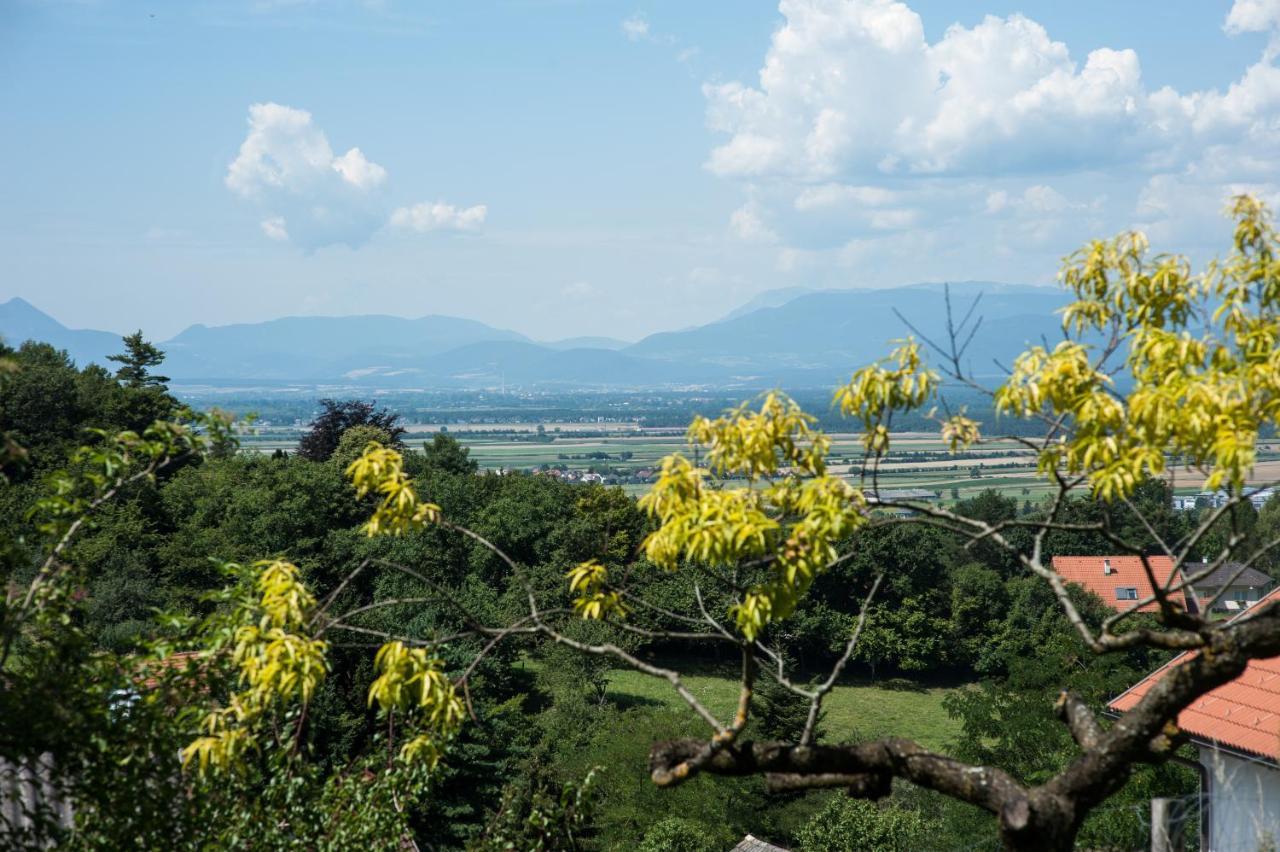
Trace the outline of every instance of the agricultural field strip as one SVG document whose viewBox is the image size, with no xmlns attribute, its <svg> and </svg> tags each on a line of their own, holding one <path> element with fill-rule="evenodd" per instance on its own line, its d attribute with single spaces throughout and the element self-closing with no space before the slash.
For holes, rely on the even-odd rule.
<svg viewBox="0 0 1280 852">
<path fill-rule="evenodd" d="M 572 469 L 603 468 L 631 471 L 656 468 L 663 457 L 674 452 L 693 453 L 683 436 L 662 430 L 665 434 L 648 433 L 629 423 L 606 423 L 558 424 L 563 431 L 612 432 L 609 436 L 573 437 L 546 430 L 547 441 L 512 439 L 516 435 L 536 435 L 537 424 L 478 423 L 449 425 L 448 432 L 461 440 L 484 469 L 535 468 L 545 465 Z M 1011 496 L 1040 497 L 1051 489 L 1034 475 L 1034 457 L 1023 446 L 1011 441 L 998 441 L 952 456 L 946 443 L 931 435 L 919 433 L 894 434 L 892 451 L 880 466 L 880 481 L 883 488 L 926 488 L 943 492 L 955 488 L 965 497 L 989 487 Z M 831 471 L 854 478 L 860 470 L 861 438 L 855 433 L 832 433 Z M 1249 481 L 1255 484 L 1280 480 L 1280 452 L 1274 443 L 1259 446 L 1259 460 Z M 296 437 L 269 434 L 246 436 L 244 443 L 249 451 L 268 452 L 278 449 L 292 451 L 296 446 Z M 1199 481 L 1194 472 L 1175 471 L 1174 484 L 1180 494 L 1199 490 Z M 410 447 L 439 429 L 414 427 L 407 437 Z M 645 486 L 633 483 L 626 486 L 629 493 L 641 493 Z M 604 453 L 607 458 L 588 458 L 591 453 Z M 969 475 L 975 468 L 982 471 L 981 478 Z"/>
</svg>

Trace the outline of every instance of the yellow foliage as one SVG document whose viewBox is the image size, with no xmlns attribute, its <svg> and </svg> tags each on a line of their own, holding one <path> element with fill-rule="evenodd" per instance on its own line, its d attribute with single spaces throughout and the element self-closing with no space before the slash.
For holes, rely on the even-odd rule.
<svg viewBox="0 0 1280 852">
<path fill-rule="evenodd" d="M 208 734 L 195 740 L 182 751 L 183 766 L 195 765 L 199 772 L 237 768 L 246 752 L 256 750 L 256 728 L 269 711 L 280 705 L 310 702 L 328 674 L 327 643 L 307 635 L 308 623 L 316 601 L 301 581 L 297 567 L 282 560 L 263 560 L 253 566 L 258 572 L 254 585 L 256 600 L 239 614 L 242 622 L 232 635 L 231 660 L 238 673 L 241 690 L 230 697 L 227 706 L 208 712 L 202 724 Z"/>
<path fill-rule="evenodd" d="M 460 729 L 464 718 L 465 707 L 453 684 L 444 673 L 442 662 L 422 648 L 410 648 L 397 640 L 382 645 L 375 657 L 375 671 L 379 673 L 369 689 L 369 706 L 377 704 L 383 712 L 398 712 L 415 721 L 421 730 L 402 745 L 400 756 L 403 760 L 424 760 L 432 767 L 438 761 L 448 740 Z"/>
<path fill-rule="evenodd" d="M 752 587 L 731 612 L 741 633 L 752 639 L 771 621 L 789 616 L 814 579 L 835 558 L 835 543 L 864 521 L 866 505 L 859 490 L 825 471 L 830 442 L 794 402 L 778 394 L 768 394 L 758 412 L 743 406 L 716 420 L 698 419 L 690 429 L 690 439 L 705 445 L 714 471 L 722 475 L 731 474 L 747 481 L 742 487 L 718 487 L 707 479 L 711 471 L 697 468 L 678 453 L 664 459 L 659 479 L 639 504 L 660 525 L 644 542 L 646 557 L 662 568 L 675 571 L 685 561 L 716 567 L 732 567 L 755 561 L 767 565 L 768 578 Z M 576 581 L 598 596 L 599 586 L 588 586 L 597 569 L 586 563 L 570 573 L 571 587 Z M 611 604 L 608 600 L 585 595 L 574 604 L 588 618 Z"/>
<path fill-rule="evenodd" d="M 865 447 L 873 453 L 882 454 L 890 449 L 888 422 L 895 411 L 908 411 L 918 408 L 936 394 L 940 379 L 936 372 L 924 366 L 919 344 L 909 337 L 885 359 L 856 371 L 848 383 L 836 391 L 835 402 L 843 414 L 861 419 L 863 426 Z"/>
<path fill-rule="evenodd" d="M 976 443 L 980 440 L 980 424 L 961 413 L 954 415 L 943 422 L 941 431 L 943 440 L 947 442 L 951 453 L 953 454 Z"/>
<path fill-rule="evenodd" d="M 1038 453 L 1037 470 L 1041 477 L 1083 476 L 1100 499 L 1127 497 L 1144 477 L 1161 475 L 1172 456 L 1203 470 L 1205 487 L 1241 490 L 1254 463 L 1259 429 L 1280 420 L 1280 247 L 1266 207 L 1245 195 L 1232 202 L 1236 223 L 1232 256 L 1196 276 L 1181 255 L 1148 255 L 1148 239 L 1137 231 L 1093 242 L 1066 259 L 1061 278 L 1074 299 L 1063 311 L 1065 340 L 1050 349 L 1035 345 L 1016 359 L 1011 375 L 993 394 L 998 413 L 1041 420 L 1051 436 Z M 836 544 L 863 522 L 867 509 L 860 490 L 825 472 L 829 441 L 793 401 L 771 393 L 757 411 L 744 406 L 714 420 L 696 418 L 689 431 L 690 440 L 706 446 L 709 470 L 699 469 L 678 453 L 664 460 L 658 481 L 640 504 L 660 525 L 645 541 L 646 556 L 667 571 L 689 562 L 727 569 L 766 565 L 767 578 L 746 589 L 732 610 L 739 630 L 748 638 L 790 614 L 817 575 L 836 557 Z M 841 413 L 860 420 L 867 452 L 880 456 L 889 450 L 893 414 L 918 409 L 937 394 L 940 377 L 925 365 L 919 344 L 908 338 L 886 359 L 860 369 L 834 395 Z M 942 421 L 941 432 L 953 452 L 980 441 L 980 424 L 961 413 Z M 604 587 L 593 566 L 581 566 L 569 575 L 583 608 Z M 722 487 L 710 474 L 746 481 L 742 487 Z"/>
<path fill-rule="evenodd" d="M 375 441 L 368 444 L 363 453 L 347 467 L 345 473 L 356 488 L 358 498 L 373 494 L 382 498 L 363 528 L 367 535 L 391 534 L 395 536 L 440 520 L 440 510 L 437 505 L 420 500 L 403 470 L 403 458 L 399 452 L 385 447 Z"/>
<path fill-rule="evenodd" d="M 810 474 L 819 475 L 824 472 L 825 457 L 830 447 L 830 438 L 813 427 L 814 417 L 806 413 L 793 400 L 772 391 L 766 395 L 758 411 L 753 411 L 746 403 L 724 416 L 712 420 L 696 416 L 688 431 L 689 441 L 708 446 L 707 458 L 711 469 L 722 476 L 740 475 L 751 478 L 778 474 L 783 463 Z"/>
<path fill-rule="evenodd" d="M 1142 477 L 1162 474 L 1169 456 L 1177 456 L 1205 472 L 1204 487 L 1241 489 L 1255 461 L 1259 428 L 1280 416 L 1280 266 L 1276 259 L 1277 238 L 1265 206 L 1246 195 L 1234 199 L 1231 211 L 1236 220 L 1233 255 L 1197 277 L 1184 258 L 1162 254 L 1148 261 L 1146 237 L 1132 232 L 1110 241 L 1097 241 L 1068 258 L 1062 277 L 1077 299 L 1064 310 L 1064 328 L 1078 332 L 1087 328 L 1110 332 L 1121 366 L 1133 380 L 1131 388 L 1123 398 L 1114 389 L 1101 351 L 1077 341 L 1064 341 L 1050 353 L 1036 346 L 1017 359 L 1013 373 L 996 394 L 997 410 L 1023 417 L 1042 415 L 1063 428 L 1062 440 L 1041 451 L 1039 470 L 1044 476 L 1055 470 L 1087 475 L 1096 495 L 1108 500 L 1129 494 Z M 1208 324 L 1202 335 L 1194 336 L 1186 326 Z"/>
<path fill-rule="evenodd" d="M 627 609 L 621 600 L 621 596 L 617 592 L 604 589 L 607 582 L 607 569 L 594 558 L 578 564 L 567 573 L 570 592 L 577 595 L 573 602 L 574 610 L 586 620 L 600 620 L 611 614 L 626 616 Z"/>
</svg>

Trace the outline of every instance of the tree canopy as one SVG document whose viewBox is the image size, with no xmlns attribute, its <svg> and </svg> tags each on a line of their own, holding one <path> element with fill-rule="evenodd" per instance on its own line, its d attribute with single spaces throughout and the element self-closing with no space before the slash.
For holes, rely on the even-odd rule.
<svg viewBox="0 0 1280 852">
<path fill-rule="evenodd" d="M 384 409 L 377 409 L 373 403 L 357 400 L 338 401 L 331 399 L 321 399 L 320 403 L 321 411 L 310 424 L 299 444 L 298 453 L 303 457 L 313 461 L 322 461 L 327 459 L 337 450 L 343 435 L 347 430 L 357 426 L 367 426 L 382 430 L 389 438 L 391 446 L 399 446 L 401 437 L 406 430 L 398 423 L 399 415 Z"/>
</svg>

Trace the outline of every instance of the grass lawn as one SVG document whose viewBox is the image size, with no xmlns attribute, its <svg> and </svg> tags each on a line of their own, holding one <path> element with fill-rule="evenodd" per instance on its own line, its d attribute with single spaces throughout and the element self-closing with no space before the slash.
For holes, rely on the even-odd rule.
<svg viewBox="0 0 1280 852">
<path fill-rule="evenodd" d="M 927 748 L 940 749 L 959 732 L 959 722 L 948 717 L 942 706 L 944 696 L 955 689 L 932 687 L 915 690 L 892 690 L 873 685 L 843 684 L 837 686 L 824 702 L 825 716 L 822 726 L 829 740 L 839 740 L 853 735 L 868 738 L 891 735 L 912 738 Z M 687 707 L 667 682 L 633 670 L 611 671 L 609 697 L 621 704 L 632 702 L 655 702 L 682 708 Z M 738 697 L 738 682 L 731 678 L 702 675 L 690 675 L 684 679 L 691 692 L 721 719 L 730 716 Z"/>
</svg>

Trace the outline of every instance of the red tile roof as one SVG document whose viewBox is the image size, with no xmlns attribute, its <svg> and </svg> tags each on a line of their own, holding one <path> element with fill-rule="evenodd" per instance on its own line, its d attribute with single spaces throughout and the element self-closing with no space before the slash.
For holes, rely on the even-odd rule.
<svg viewBox="0 0 1280 852">
<path fill-rule="evenodd" d="M 1203 695 L 1180 713 L 1177 722 L 1180 728 L 1197 739 L 1280 762 L 1280 656 L 1270 658 L 1251 660 L 1238 678 Z M 1187 652 L 1177 657 L 1139 682 L 1109 704 L 1109 709 L 1120 712 L 1130 710 L 1167 671 L 1191 658 L 1195 652 Z M 1280 599 L 1280 590 L 1276 590 L 1258 603 Z"/>
<path fill-rule="evenodd" d="M 162 676 L 171 671 L 185 670 L 190 664 L 194 663 L 198 666 L 202 652 L 194 651 L 182 651 L 173 653 L 161 659 L 144 661 L 139 668 L 138 679 L 141 687 L 145 689 L 154 689 L 160 685 Z"/>
<path fill-rule="evenodd" d="M 1052 560 L 1052 569 L 1068 582 L 1080 585 L 1094 592 L 1109 606 L 1117 610 L 1126 609 L 1137 601 L 1117 599 L 1116 590 L 1123 587 L 1136 588 L 1138 600 L 1150 596 L 1153 591 L 1142 563 L 1142 556 L 1055 556 Z M 1173 571 L 1173 560 L 1167 556 L 1148 556 L 1148 560 L 1157 579 L 1163 583 Z M 1158 606 L 1153 602 L 1139 608 L 1141 612 L 1158 611 Z M 1180 590 L 1173 595 L 1174 599 L 1185 608 L 1185 597 Z M 1110 565 L 1110 574 L 1104 573 L 1104 562 Z"/>
</svg>

